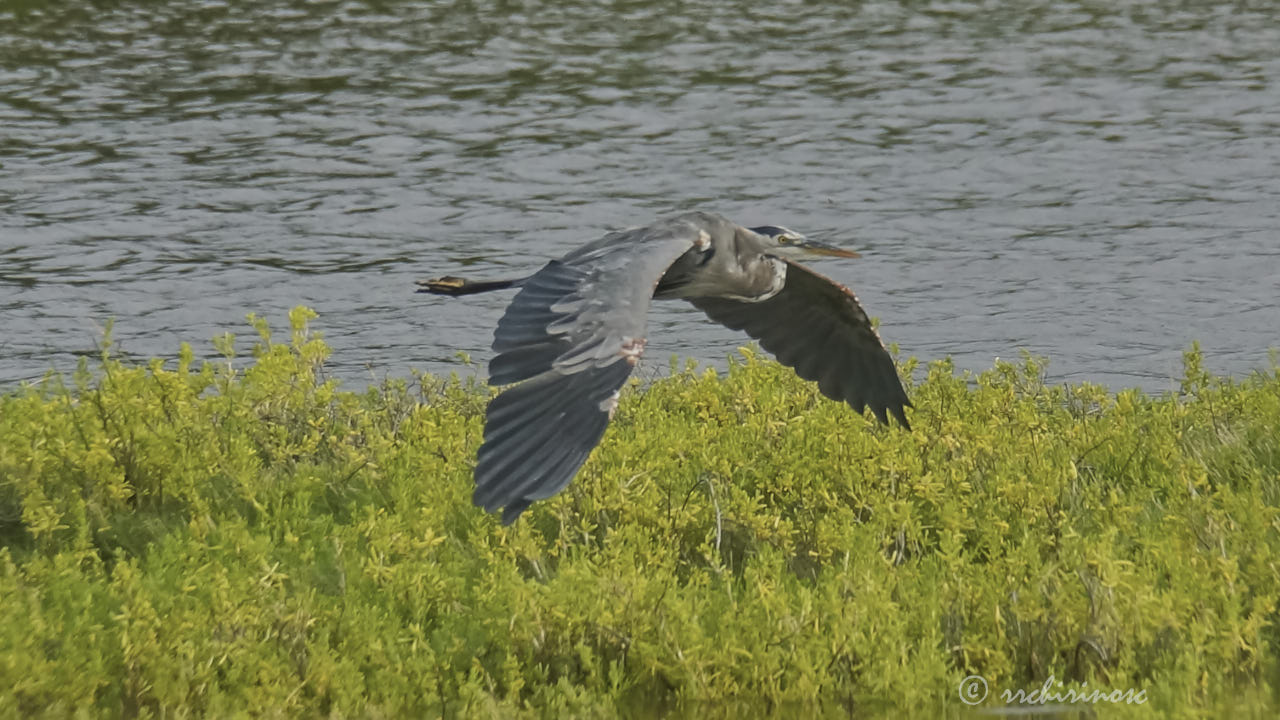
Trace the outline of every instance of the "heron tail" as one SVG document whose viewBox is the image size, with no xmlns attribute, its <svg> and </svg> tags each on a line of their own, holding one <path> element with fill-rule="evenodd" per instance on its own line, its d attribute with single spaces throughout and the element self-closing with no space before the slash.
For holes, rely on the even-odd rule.
<svg viewBox="0 0 1280 720">
<path fill-rule="evenodd" d="M 418 288 L 417 292 L 454 296 L 458 296 L 504 289 L 521 286 L 527 278 L 519 278 L 506 280 L 476 281 L 454 276 L 445 276 L 426 280 L 417 281 Z"/>
</svg>

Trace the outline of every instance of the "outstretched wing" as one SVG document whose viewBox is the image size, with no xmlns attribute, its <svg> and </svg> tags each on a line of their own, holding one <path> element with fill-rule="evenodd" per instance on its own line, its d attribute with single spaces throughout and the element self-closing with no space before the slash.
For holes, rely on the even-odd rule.
<svg viewBox="0 0 1280 720">
<path fill-rule="evenodd" d="M 792 367 L 801 378 L 817 382 L 821 392 L 830 399 L 846 402 L 861 413 L 868 405 L 880 421 L 886 423 L 889 412 L 905 427 L 909 427 L 903 408 L 911 405 L 899 378 L 894 363 L 857 299 L 848 289 L 797 263 L 787 261 L 787 272 L 783 289 L 764 301 L 749 302 L 710 297 L 692 298 L 691 302 L 714 320 L 732 329 L 744 330 L 782 363 Z"/>
<path fill-rule="evenodd" d="M 489 382 L 494 385 L 520 383 L 496 396 L 487 409 L 483 444 L 478 451 L 473 502 L 491 512 L 504 507 L 502 523 L 511 524 L 533 501 L 548 498 L 565 487 L 601 438 L 616 405 L 617 394 L 644 349 L 648 310 L 655 287 L 670 265 L 687 252 L 705 252 L 710 246 L 710 234 L 731 224 L 717 216 L 699 213 L 680 216 L 643 228 L 610 234 L 549 264 L 529 278 L 508 307 L 495 332 Z"/>
</svg>

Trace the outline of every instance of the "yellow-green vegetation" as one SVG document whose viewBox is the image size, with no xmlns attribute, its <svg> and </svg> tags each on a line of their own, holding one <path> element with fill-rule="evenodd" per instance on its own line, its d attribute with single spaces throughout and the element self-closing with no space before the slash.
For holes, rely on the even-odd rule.
<svg viewBox="0 0 1280 720">
<path fill-rule="evenodd" d="M 602 444 L 570 487 L 506 529 L 470 504 L 471 470 L 490 390 L 476 382 L 419 377 L 358 393 L 342 392 L 322 371 L 327 347 L 305 329 L 310 311 L 297 309 L 289 342 L 275 342 L 259 318 L 251 365 L 232 360 L 234 339 L 217 341 L 229 361 L 197 363 L 185 345 L 177 359 L 130 367 L 105 352 L 99 365 L 0 398 L 0 716 L 111 717 L 655 716 L 661 712 L 875 715 L 890 709 L 930 716 L 961 713 L 960 679 L 980 674 L 990 686 L 981 708 L 999 708 L 1002 691 L 1039 688 L 1142 692 L 1145 703 L 1076 705 L 1109 715 L 1196 716 L 1229 707 L 1259 713 L 1275 703 L 1280 632 L 1280 373 L 1274 370 L 1237 383 L 1208 376 L 1192 350 L 1180 392 L 1160 397 L 1093 386 L 1047 387 L 1033 358 L 968 378 L 943 361 L 917 370 L 912 432 L 882 427 L 821 396 L 789 370 L 749 350 L 724 376 L 687 369 L 627 393 Z"/>
</svg>

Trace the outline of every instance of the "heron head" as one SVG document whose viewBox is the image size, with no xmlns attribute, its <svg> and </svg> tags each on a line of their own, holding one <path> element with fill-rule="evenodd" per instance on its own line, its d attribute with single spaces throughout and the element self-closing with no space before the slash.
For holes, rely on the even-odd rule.
<svg viewBox="0 0 1280 720">
<path fill-rule="evenodd" d="M 818 255 L 851 258 L 859 257 L 858 253 L 824 243 L 809 240 L 804 235 L 784 227 L 769 225 L 751 228 L 751 231 L 763 237 L 774 247 L 773 251 L 780 257 L 792 257 L 799 258 L 809 255 Z"/>
</svg>

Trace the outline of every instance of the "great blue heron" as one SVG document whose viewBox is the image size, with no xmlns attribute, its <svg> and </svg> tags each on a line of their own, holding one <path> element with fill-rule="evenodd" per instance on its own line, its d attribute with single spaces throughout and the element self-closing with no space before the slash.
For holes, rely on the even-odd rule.
<svg viewBox="0 0 1280 720">
<path fill-rule="evenodd" d="M 497 325 L 489 371 L 490 385 L 517 383 L 496 396 L 487 407 L 483 445 L 478 449 L 473 502 L 491 513 L 503 507 L 502 524 L 511 524 L 533 501 L 549 498 L 566 486 L 599 441 L 616 407 L 619 392 L 645 348 L 647 316 L 650 299 L 686 299 L 717 322 L 746 332 L 830 399 L 846 402 L 861 413 L 867 405 L 884 424 L 890 412 L 902 426 L 909 427 L 903 408 L 910 404 L 892 360 L 855 296 L 847 289 L 791 260 L 807 254 L 857 258 L 855 253 L 810 240 L 784 227 L 766 226 L 747 229 L 713 213 L 691 212 L 638 228 L 608 234 L 549 263 L 529 277 L 483 282 L 448 276 L 419 282 L 419 291 L 456 296 L 507 288 L 521 288 Z"/>
</svg>

